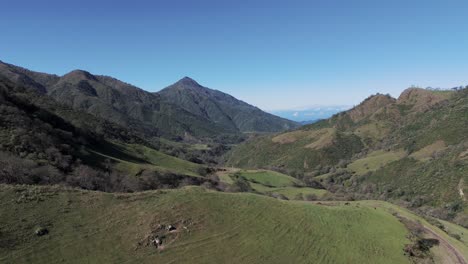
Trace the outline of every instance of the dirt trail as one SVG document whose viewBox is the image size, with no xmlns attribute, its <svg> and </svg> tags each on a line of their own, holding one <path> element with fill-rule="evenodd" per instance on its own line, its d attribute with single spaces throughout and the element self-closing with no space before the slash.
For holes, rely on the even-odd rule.
<svg viewBox="0 0 468 264">
<path fill-rule="evenodd" d="M 462 254 L 445 239 L 441 236 L 429 228 L 425 226 L 423 226 L 426 232 L 430 234 L 435 238 L 439 240 L 439 246 L 444 248 L 446 252 L 447 252 L 451 255 L 451 259 L 455 261 L 457 261 L 453 263 L 458 264 L 468 264 Z"/>
</svg>

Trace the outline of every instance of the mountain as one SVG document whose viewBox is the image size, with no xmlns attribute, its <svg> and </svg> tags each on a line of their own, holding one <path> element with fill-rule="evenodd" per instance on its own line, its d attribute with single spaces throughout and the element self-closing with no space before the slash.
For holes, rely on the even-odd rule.
<svg viewBox="0 0 468 264">
<path fill-rule="evenodd" d="M 159 186 L 176 187 L 182 182 L 201 183 L 208 180 L 201 176 L 207 171 L 205 166 L 197 164 L 168 155 L 159 150 L 165 147 L 163 142 L 149 142 L 133 131 L 119 125 L 58 103 L 53 99 L 37 90 L 19 86 L 0 76 L 0 183 L 19 184 L 58 184 L 94 190 L 109 191 L 135 191 L 155 188 Z"/>
<path fill-rule="evenodd" d="M 259 109 L 237 100 L 229 95 L 202 87 L 192 80 L 185 78 L 160 93 L 151 93 L 111 77 L 96 75 L 80 70 L 75 70 L 62 76 L 35 72 L 12 65 L 0 62 L 0 74 L 18 85 L 35 89 L 50 96 L 59 102 L 94 115 L 138 131 L 148 137 L 163 137 L 176 140 L 189 139 L 215 139 L 224 135 L 233 135 L 237 137 L 241 137 L 240 133 L 245 131 L 258 132 L 275 132 L 285 130 L 297 126 L 296 123 L 265 113 Z"/>
<path fill-rule="evenodd" d="M 404 203 L 411 207 L 419 208 L 451 220 L 466 207 L 465 194 L 468 190 L 468 105 L 468 88 L 457 90 L 429 90 L 417 88 L 406 89 L 397 100 L 388 95 L 377 94 L 366 99 L 359 105 L 347 111 L 339 113 L 328 119 L 290 131 L 274 135 L 258 137 L 236 147 L 228 156 L 228 165 L 247 168 L 269 168 L 292 174 L 299 178 L 323 183 L 329 191 L 349 193 L 359 198 L 387 199 Z M 439 208 L 433 211 L 432 207 Z"/>
<path fill-rule="evenodd" d="M 315 120 L 300 121 L 299 123 L 302 125 L 309 125 L 314 123 L 320 120 L 321 119 L 313 119 Z"/>
<path fill-rule="evenodd" d="M 177 105 L 181 107 L 189 112 L 205 118 L 232 131 L 249 132 L 275 132 L 282 131 L 298 127 L 298 123 L 285 119 L 281 118 L 265 112 L 256 107 L 248 104 L 222 92 L 204 87 L 199 84 L 191 78 L 185 77 L 172 85 L 160 91 L 158 94 L 162 97 L 163 101 Z"/>
<path fill-rule="evenodd" d="M 149 137 L 163 136 L 169 138 L 182 138 L 189 133 L 199 137 L 206 137 L 229 132 L 221 127 L 201 117 L 192 114 L 176 106 L 162 102 L 160 96 L 143 90 L 113 78 L 105 76 L 96 76 L 81 70 L 75 70 L 61 77 L 47 74 L 34 72 L 8 64 L 0 63 L 0 73 L 19 85 L 35 89 L 50 96 L 59 102 L 94 115 L 127 127 L 131 127 Z"/>
</svg>

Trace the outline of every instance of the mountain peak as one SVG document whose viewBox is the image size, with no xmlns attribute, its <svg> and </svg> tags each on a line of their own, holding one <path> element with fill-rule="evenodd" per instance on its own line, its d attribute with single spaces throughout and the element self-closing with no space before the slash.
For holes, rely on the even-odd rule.
<svg viewBox="0 0 468 264">
<path fill-rule="evenodd" d="M 397 103 L 405 105 L 412 105 L 414 110 L 418 111 L 425 110 L 438 103 L 449 98 L 453 93 L 452 91 L 437 91 L 426 89 L 412 87 L 407 89 L 403 91 L 399 97 Z"/>
<path fill-rule="evenodd" d="M 76 69 L 62 76 L 62 78 L 74 80 L 84 80 L 82 79 L 91 80 L 96 80 L 96 77 L 90 73 L 86 71 L 82 70 Z"/>
<path fill-rule="evenodd" d="M 357 106 L 350 110 L 348 112 L 351 118 L 355 123 L 371 115 L 381 108 L 396 101 L 397 100 L 389 95 L 384 95 L 378 93 L 367 98 Z"/>
<path fill-rule="evenodd" d="M 186 76 L 184 77 L 177 82 L 176 83 L 176 84 L 180 84 L 186 86 L 201 86 L 200 84 L 193 79 L 189 77 Z"/>
</svg>

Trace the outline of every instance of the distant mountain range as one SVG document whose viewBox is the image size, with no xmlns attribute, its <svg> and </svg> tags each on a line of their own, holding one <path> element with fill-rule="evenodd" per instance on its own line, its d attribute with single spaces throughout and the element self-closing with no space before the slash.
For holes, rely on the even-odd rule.
<svg viewBox="0 0 468 264">
<path fill-rule="evenodd" d="M 148 92 L 129 84 L 108 76 L 95 75 L 82 70 L 75 70 L 62 76 L 36 72 L 6 63 L 0 62 L 0 74 L 17 85 L 34 89 L 53 98 L 59 102 L 77 109 L 133 129 L 142 133 L 147 137 L 163 137 L 174 140 L 200 140 L 207 139 L 211 140 L 228 135 L 239 135 L 244 132 L 277 132 L 299 127 L 298 123 L 272 115 L 222 92 L 204 87 L 190 78 L 186 77 L 157 93 Z"/>
<path fill-rule="evenodd" d="M 268 112 L 278 116 L 304 124 L 304 123 L 310 123 L 317 120 L 329 118 L 336 113 L 350 109 L 353 106 L 339 105 L 332 105 L 328 106 L 321 106 L 307 107 L 294 109 L 276 110 L 272 110 Z"/>
</svg>

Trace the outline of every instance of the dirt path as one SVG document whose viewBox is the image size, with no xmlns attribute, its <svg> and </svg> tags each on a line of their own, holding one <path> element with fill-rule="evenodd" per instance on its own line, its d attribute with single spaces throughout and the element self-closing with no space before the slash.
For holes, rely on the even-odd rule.
<svg viewBox="0 0 468 264">
<path fill-rule="evenodd" d="M 445 239 L 441 236 L 429 228 L 425 226 L 423 226 L 426 232 L 430 234 L 435 238 L 439 240 L 439 246 L 444 248 L 446 252 L 448 252 L 451 257 L 452 261 L 457 261 L 453 263 L 460 264 L 468 264 L 462 254 Z"/>
</svg>

